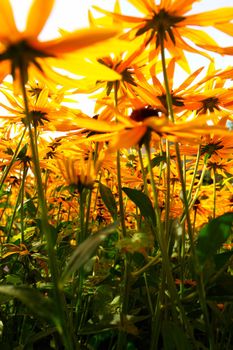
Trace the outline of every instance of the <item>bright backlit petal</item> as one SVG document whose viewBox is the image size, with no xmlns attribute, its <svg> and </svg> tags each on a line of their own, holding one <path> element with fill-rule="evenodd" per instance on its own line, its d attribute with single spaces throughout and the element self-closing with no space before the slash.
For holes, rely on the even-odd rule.
<svg viewBox="0 0 233 350">
<path fill-rule="evenodd" d="M 80 50 L 87 47 L 106 40 L 117 35 L 118 33 L 118 29 L 90 28 L 86 28 L 88 29 L 83 29 L 67 34 L 60 38 L 45 42 L 46 43 L 39 43 L 39 48 L 43 51 L 54 55 L 72 52 L 78 50 Z"/>
<path fill-rule="evenodd" d="M 53 8 L 55 0 L 34 0 L 28 14 L 27 25 L 26 23 L 25 35 L 33 37 L 37 37 L 43 28 Z"/>
<path fill-rule="evenodd" d="M 9 0 L 1 0 L 0 3 L 0 39 L 6 40 L 13 41 L 15 36 L 18 37 L 18 31 L 16 27 L 13 13 L 11 5 Z"/>
<path fill-rule="evenodd" d="M 182 23 L 185 25 L 190 25 L 209 26 L 213 26 L 214 23 L 218 23 L 231 21 L 233 17 L 233 7 L 229 7 L 227 8 L 221 8 L 214 10 L 193 15 L 187 16 Z"/>
</svg>

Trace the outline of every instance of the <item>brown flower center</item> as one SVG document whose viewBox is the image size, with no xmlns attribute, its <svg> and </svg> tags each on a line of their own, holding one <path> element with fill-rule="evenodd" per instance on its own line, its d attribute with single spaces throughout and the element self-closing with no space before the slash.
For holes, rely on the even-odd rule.
<svg viewBox="0 0 233 350">
<path fill-rule="evenodd" d="M 133 111 L 130 116 L 130 118 L 137 122 L 140 122 L 145 120 L 146 118 L 151 117 L 159 117 L 159 110 L 151 107 L 152 106 L 147 106 L 149 107 L 146 107 L 134 110 Z"/>
<path fill-rule="evenodd" d="M 207 154 L 210 156 L 214 154 L 215 154 L 219 153 L 217 151 L 225 147 L 221 144 L 221 141 L 216 141 L 218 142 L 213 143 L 215 142 L 210 142 L 210 143 L 206 145 L 202 145 L 201 148 L 201 153 L 202 155 Z"/>
<path fill-rule="evenodd" d="M 185 19 L 185 17 L 179 16 L 174 16 L 169 13 L 166 10 L 162 9 L 158 13 L 154 13 L 153 17 L 149 20 L 145 20 L 145 25 L 137 31 L 136 36 L 142 35 L 150 30 L 151 30 L 151 34 L 147 42 L 147 45 L 157 34 L 156 41 L 156 47 L 157 47 L 161 44 L 161 40 L 167 40 L 167 32 L 174 45 L 175 43 L 175 37 L 173 33 L 173 27 L 176 27 L 176 24 L 180 22 Z"/>
<path fill-rule="evenodd" d="M 215 110 L 220 110 L 219 105 L 218 107 L 219 102 L 218 98 L 214 97 L 209 97 L 211 98 L 207 98 L 201 101 L 202 102 L 202 106 L 197 112 L 201 114 L 206 114 L 208 111 L 212 113 Z"/>
</svg>

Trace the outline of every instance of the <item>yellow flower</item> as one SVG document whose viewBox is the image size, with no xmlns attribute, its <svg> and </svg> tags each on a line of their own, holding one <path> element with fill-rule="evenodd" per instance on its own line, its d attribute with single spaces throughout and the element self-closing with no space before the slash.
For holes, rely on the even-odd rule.
<svg viewBox="0 0 233 350">
<path fill-rule="evenodd" d="M 198 50 L 198 46 L 206 49 L 213 50 L 211 45 L 218 46 L 216 42 L 205 32 L 196 27 L 204 27 L 211 26 L 225 33 L 232 35 L 232 25 L 231 21 L 233 16 L 233 7 L 223 8 L 196 14 L 188 14 L 192 8 L 193 4 L 199 0 L 160 0 L 159 2 L 152 0 L 128 0 L 129 3 L 135 7 L 138 11 L 142 13 L 142 17 L 123 15 L 117 12 L 112 13 L 101 9 L 97 7 L 93 7 L 103 13 L 112 16 L 115 20 L 124 22 L 125 27 L 129 30 L 124 35 L 125 38 L 133 39 L 142 35 L 144 46 L 150 45 L 151 49 L 151 56 L 154 57 L 159 53 L 159 48 L 163 40 L 166 49 L 169 51 L 172 57 L 177 57 L 179 62 L 184 68 L 188 70 L 188 63 L 184 55 L 183 50 L 201 54 L 207 56 L 203 51 Z M 196 45 L 192 45 L 188 42 L 190 41 Z"/>
<path fill-rule="evenodd" d="M 84 188 L 88 188 L 92 189 L 94 185 L 95 179 L 96 181 L 97 170 L 91 157 L 93 155 L 89 155 L 88 159 L 84 161 L 84 158 L 77 159 L 68 157 L 70 156 L 59 155 L 57 158 L 57 163 L 60 171 L 67 185 L 70 186 L 73 190 L 77 190 L 80 194 Z"/>
<path fill-rule="evenodd" d="M 115 29 L 105 29 L 101 28 L 89 29 L 83 29 L 75 31 L 71 33 L 66 33 L 59 38 L 43 42 L 37 39 L 44 26 L 53 8 L 55 0 L 34 0 L 29 11 L 25 30 L 21 32 L 18 30 L 14 20 L 13 11 L 9 0 L 4 0 L 0 2 L 0 21 L 1 25 L 0 34 L 0 60 L 1 64 L 0 73 L 0 80 L 10 73 L 14 79 L 18 79 L 21 71 L 21 78 L 25 84 L 28 79 L 28 68 L 33 66 L 34 72 L 42 74 L 44 70 L 43 64 L 47 58 L 54 58 L 49 63 L 54 67 L 58 58 L 70 53 L 83 49 L 110 38 L 119 32 Z M 114 74 L 115 80 L 117 79 L 116 74 Z"/>
<path fill-rule="evenodd" d="M 27 88 L 28 94 L 28 105 L 31 124 L 35 127 L 39 127 L 40 131 L 63 131 L 65 132 L 78 129 L 78 127 L 76 114 L 72 110 L 67 107 L 62 105 L 51 98 L 49 89 L 45 85 L 34 91 L 31 86 Z M 2 94 L 6 97 L 8 104 L 0 102 L 0 106 L 4 108 L 8 113 L 8 115 L 0 116 L 0 119 L 5 123 L 22 123 L 26 125 L 27 121 L 23 99 L 19 96 L 16 97 L 12 96 L 12 90 L 2 89 Z M 12 87 L 9 84 L 8 87 Z"/>
</svg>

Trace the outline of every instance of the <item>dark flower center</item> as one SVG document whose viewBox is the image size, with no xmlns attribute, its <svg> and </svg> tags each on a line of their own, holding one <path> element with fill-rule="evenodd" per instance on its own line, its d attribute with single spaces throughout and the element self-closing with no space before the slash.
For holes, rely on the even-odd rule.
<svg viewBox="0 0 233 350">
<path fill-rule="evenodd" d="M 214 143 L 212 142 L 210 142 L 210 143 L 206 145 L 202 145 L 201 148 L 201 153 L 202 155 L 207 154 L 210 156 L 214 154 L 215 154 L 219 153 L 217 151 L 225 147 L 221 144 L 221 141 L 219 141 Z"/>
<path fill-rule="evenodd" d="M 0 54 L 0 61 L 11 60 L 11 74 L 14 80 L 16 77 L 16 69 L 19 69 L 23 75 L 24 79 L 23 83 L 25 84 L 28 79 L 28 68 L 30 64 L 34 65 L 41 71 L 43 71 L 41 66 L 36 59 L 39 58 L 52 56 L 52 55 L 38 50 L 32 47 L 25 39 L 21 41 L 17 42 L 8 46 L 5 51 Z"/>
<path fill-rule="evenodd" d="M 185 19 L 185 17 L 179 16 L 174 16 L 170 14 L 165 10 L 161 9 L 159 13 L 154 13 L 153 17 L 149 20 L 145 20 L 145 25 L 137 31 L 136 36 L 142 35 L 150 30 L 151 30 L 151 34 L 147 42 L 147 45 L 157 34 L 156 41 L 156 47 L 157 47 L 161 44 L 161 40 L 167 40 L 167 32 L 174 45 L 175 43 L 175 36 L 174 36 L 172 28 L 176 26 L 176 24 L 180 22 Z"/>
<path fill-rule="evenodd" d="M 133 111 L 130 116 L 130 118 L 137 122 L 140 122 L 149 117 L 159 117 L 159 110 L 151 107 L 152 106 L 147 106 L 149 107 L 146 107 L 134 110 Z"/>
<path fill-rule="evenodd" d="M 31 110 L 29 114 L 30 118 L 30 123 L 35 127 L 37 127 L 39 125 L 43 126 L 44 125 L 44 121 L 49 121 L 48 116 L 47 118 L 47 113 L 45 112 L 40 111 L 36 110 Z M 27 124 L 27 118 L 23 118 L 23 120 L 22 120 L 24 124 Z"/>
<path fill-rule="evenodd" d="M 202 106 L 197 112 L 201 114 L 206 114 L 207 112 L 208 111 L 212 113 L 215 110 L 220 110 L 219 105 L 218 107 L 219 102 L 218 98 L 214 97 L 209 97 L 211 98 L 207 98 L 201 101 L 202 102 Z"/>
<path fill-rule="evenodd" d="M 182 97 L 175 96 L 171 94 L 172 102 L 173 105 L 177 107 L 181 107 L 184 106 L 183 99 Z M 167 103 L 166 94 L 164 94 L 160 96 L 157 96 L 160 101 L 164 107 L 165 107 L 167 111 L 168 110 Z"/>
</svg>

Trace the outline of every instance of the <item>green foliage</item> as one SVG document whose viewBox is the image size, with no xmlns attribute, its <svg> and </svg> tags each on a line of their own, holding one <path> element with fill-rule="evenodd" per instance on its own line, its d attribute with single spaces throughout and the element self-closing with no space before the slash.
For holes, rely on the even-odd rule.
<svg viewBox="0 0 233 350">
<path fill-rule="evenodd" d="M 224 242 L 229 238 L 232 233 L 233 217 L 233 213 L 226 213 L 221 216 L 215 219 L 211 220 L 208 224 L 203 227 L 199 233 L 197 241 L 196 250 L 197 255 L 200 268 L 203 269 L 207 261 L 214 256 L 214 255 Z"/>
<path fill-rule="evenodd" d="M 26 305 L 34 314 L 42 318 L 46 319 L 50 321 L 52 320 L 56 322 L 57 320 L 56 310 L 54 305 L 52 299 L 43 295 L 38 291 L 27 286 L 2 285 L 0 288 L 0 293 L 4 294 L 10 297 L 19 299 L 22 303 Z"/>
<path fill-rule="evenodd" d="M 108 235 L 116 231 L 117 223 L 114 223 L 97 232 L 93 234 L 79 245 L 75 250 L 69 259 L 61 277 L 60 282 L 60 284 L 62 287 L 67 280 L 74 272 L 78 270 L 89 260 L 96 250 L 102 240 L 104 240 L 107 236 Z"/>
<path fill-rule="evenodd" d="M 109 187 L 106 186 L 101 183 L 99 183 L 99 188 L 101 197 L 105 205 L 109 211 L 114 221 L 115 220 L 117 219 L 117 207 L 114 195 L 112 193 Z"/>
<path fill-rule="evenodd" d="M 140 191 L 139 190 L 126 187 L 123 187 L 122 189 L 126 194 L 136 205 L 140 210 L 142 216 L 143 216 L 147 219 L 149 219 L 155 226 L 156 219 L 155 214 L 152 203 L 150 199 L 147 195 Z"/>
</svg>

